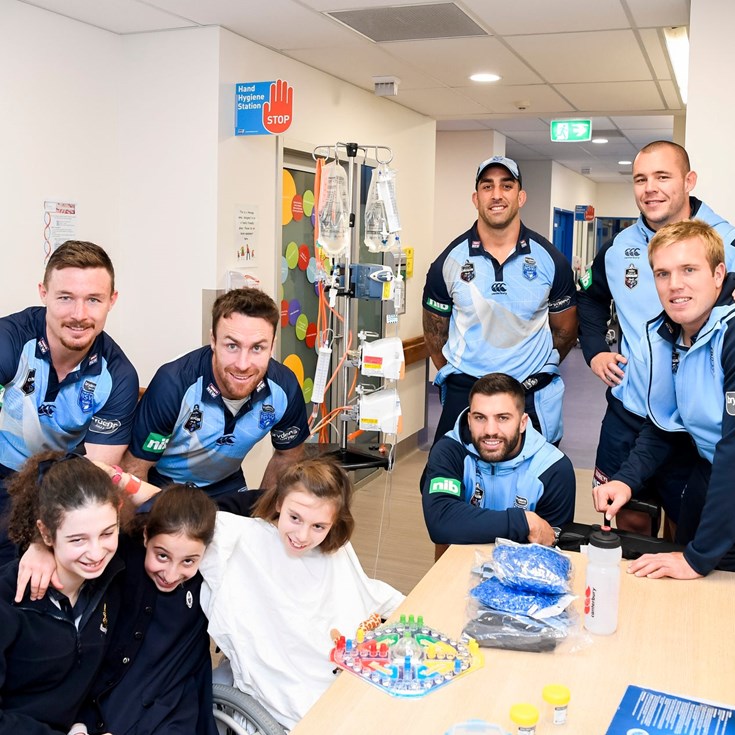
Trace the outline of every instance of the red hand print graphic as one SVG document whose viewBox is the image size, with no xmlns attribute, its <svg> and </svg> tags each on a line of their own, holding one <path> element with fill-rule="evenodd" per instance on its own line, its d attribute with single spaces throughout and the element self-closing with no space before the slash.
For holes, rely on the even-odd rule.
<svg viewBox="0 0 735 735">
<path fill-rule="evenodd" d="M 270 100 L 264 103 L 263 108 L 263 125 L 266 130 L 271 133 L 276 134 L 282 133 L 289 128 L 292 120 L 293 96 L 293 89 L 286 81 L 278 80 L 270 85 Z"/>
</svg>

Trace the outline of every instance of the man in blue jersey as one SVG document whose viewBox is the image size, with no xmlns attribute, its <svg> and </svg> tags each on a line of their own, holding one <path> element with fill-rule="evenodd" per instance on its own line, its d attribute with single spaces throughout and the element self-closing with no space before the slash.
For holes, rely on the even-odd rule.
<svg viewBox="0 0 735 735">
<path fill-rule="evenodd" d="M 677 144 L 665 141 L 654 141 L 640 150 L 633 164 L 634 195 L 641 214 L 635 224 L 625 229 L 599 251 L 591 267 L 582 279 L 578 297 L 580 324 L 580 342 L 585 357 L 593 372 L 609 387 L 606 394 L 608 406 L 602 424 L 595 463 L 593 485 L 604 483 L 617 472 L 633 446 L 646 416 L 645 385 L 628 375 L 626 364 L 642 361 L 641 340 L 646 322 L 659 314 L 660 306 L 652 273 L 647 261 L 647 246 L 656 231 L 668 224 L 696 217 L 714 227 L 725 241 L 727 270 L 735 270 L 735 248 L 729 247 L 735 238 L 735 228 L 691 194 L 698 177 L 691 169 L 687 151 Z M 660 502 L 673 522 L 678 522 L 678 499 L 687 476 L 689 465 L 696 457 L 686 437 L 681 437 L 677 461 L 669 464 L 649 482 L 644 496 Z M 614 300 L 621 329 L 618 351 L 611 352 L 605 338 L 612 300 Z M 620 528 L 650 533 L 650 521 L 636 518 L 637 514 L 624 511 L 617 517 Z"/>
<path fill-rule="evenodd" d="M 172 483 L 192 483 L 205 489 L 224 509 L 245 510 L 251 501 L 241 467 L 244 457 L 259 440 L 269 433 L 275 450 L 259 487 L 263 489 L 274 485 L 279 471 L 290 463 L 301 458 L 309 431 L 302 391 L 293 372 L 271 358 L 280 313 L 273 300 L 257 288 L 234 289 L 219 297 L 213 305 L 211 344 L 193 351 L 159 369 L 142 397 L 136 412 L 131 443 L 123 461 L 125 469 L 159 487 Z"/>
<path fill-rule="evenodd" d="M 644 363 L 628 362 L 627 371 L 646 385 L 646 408 L 648 414 L 630 455 L 608 483 L 597 486 L 593 492 L 596 509 L 612 518 L 627 501 L 640 490 L 646 480 L 678 451 L 675 437 L 686 431 L 695 442 L 698 454 L 680 500 L 681 505 L 675 540 L 686 545 L 683 553 L 648 554 L 631 563 L 628 570 L 640 576 L 692 579 L 718 568 L 735 572 L 735 514 L 733 510 L 732 471 L 735 460 L 735 306 L 731 297 L 735 287 L 735 273 L 727 273 L 724 254 L 728 248 L 714 229 L 698 219 L 670 224 L 660 229 L 650 242 L 648 256 L 663 313 L 646 324 L 643 341 Z"/>
<path fill-rule="evenodd" d="M 526 393 L 519 381 L 505 374 L 494 373 L 481 377 L 470 390 L 469 407 L 458 417 L 454 430 L 439 439 L 431 449 L 422 480 L 422 500 L 425 520 L 430 537 L 437 545 L 493 542 L 499 537 L 521 542 L 533 542 L 551 546 L 555 539 L 555 528 L 573 520 L 575 501 L 575 476 L 570 460 L 530 425 L 525 409 Z"/>
<path fill-rule="evenodd" d="M 562 401 L 564 388 L 558 366 L 577 340 L 576 294 L 570 265 L 559 251 L 543 237 L 525 227 L 520 218 L 520 210 L 527 199 L 517 162 L 497 155 L 481 163 L 477 169 L 472 199 L 479 217 L 472 227 L 453 241 L 430 266 L 423 294 L 423 331 L 429 354 L 438 371 L 435 382 L 441 389 L 442 411 L 435 437 L 435 442 L 453 427 L 458 416 L 468 405 L 469 392 L 476 379 L 490 372 L 503 372 L 521 381 L 526 391 L 526 410 L 534 427 L 549 441 L 558 443 L 562 436 Z"/>
<path fill-rule="evenodd" d="M 0 512 L 8 505 L 4 479 L 19 469 L 28 457 L 42 450 L 85 450 L 88 457 L 112 464 L 120 462 L 130 437 L 133 414 L 138 397 L 138 379 L 134 368 L 116 343 L 103 331 L 108 314 L 117 300 L 113 266 L 106 252 L 93 242 L 67 241 L 51 253 L 38 291 L 44 307 L 32 307 L 0 319 Z M 0 562 L 13 557 L 15 551 L 2 530 L 0 534 Z"/>
</svg>

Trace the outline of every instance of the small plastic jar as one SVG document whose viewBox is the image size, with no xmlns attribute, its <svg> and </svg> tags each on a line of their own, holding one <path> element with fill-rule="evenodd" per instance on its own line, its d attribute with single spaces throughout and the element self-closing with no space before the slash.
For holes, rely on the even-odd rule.
<svg viewBox="0 0 735 735">
<path fill-rule="evenodd" d="M 555 684 L 551 684 L 544 687 L 542 691 L 542 696 L 547 706 L 547 721 L 555 725 L 565 725 L 567 721 L 567 716 L 568 706 L 570 699 L 570 691 L 566 686 Z"/>
<path fill-rule="evenodd" d="M 535 706 L 525 703 L 520 703 L 512 706 L 510 710 L 510 719 L 517 726 L 516 735 L 535 735 L 539 716 L 539 711 Z"/>
</svg>

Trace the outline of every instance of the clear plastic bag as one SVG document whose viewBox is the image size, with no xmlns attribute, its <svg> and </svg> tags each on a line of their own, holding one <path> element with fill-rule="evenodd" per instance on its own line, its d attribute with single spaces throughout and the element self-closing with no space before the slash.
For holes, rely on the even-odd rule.
<svg viewBox="0 0 735 735">
<path fill-rule="evenodd" d="M 497 539 L 492 557 L 492 566 L 495 574 L 505 585 L 521 591 L 548 594 L 564 594 L 571 593 L 572 568 L 571 559 L 558 550 L 537 544 L 519 544 L 503 539 Z"/>
<path fill-rule="evenodd" d="M 350 212 L 347 175 L 343 167 L 338 162 L 332 162 L 323 166 L 321 174 L 318 211 L 319 226 L 317 243 L 327 255 L 334 257 L 343 254 L 349 246 L 350 242 L 349 220 Z"/>
</svg>

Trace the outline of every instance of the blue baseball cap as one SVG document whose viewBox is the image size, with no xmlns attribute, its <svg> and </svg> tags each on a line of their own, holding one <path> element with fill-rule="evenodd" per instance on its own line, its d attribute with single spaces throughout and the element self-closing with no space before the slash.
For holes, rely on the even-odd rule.
<svg viewBox="0 0 735 735">
<path fill-rule="evenodd" d="M 522 188 L 522 177 L 517 163 L 512 159 L 502 156 L 495 156 L 482 162 L 478 167 L 476 175 L 475 185 L 476 187 L 484 171 L 489 167 L 495 165 L 501 166 L 508 170 L 508 171 L 513 178 L 519 182 L 519 187 Z"/>
</svg>

